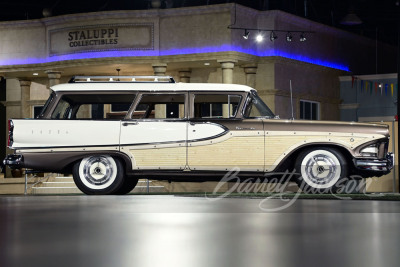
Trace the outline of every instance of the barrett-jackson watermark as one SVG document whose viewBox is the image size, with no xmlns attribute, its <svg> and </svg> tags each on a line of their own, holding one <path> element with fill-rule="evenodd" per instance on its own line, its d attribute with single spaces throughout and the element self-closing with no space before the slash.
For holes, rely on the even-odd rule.
<svg viewBox="0 0 400 267">
<path fill-rule="evenodd" d="M 70 47 L 93 46 L 100 45 L 114 45 L 118 44 L 118 28 L 102 28 L 98 29 L 92 29 L 80 30 L 72 31 L 68 32 L 68 39 Z"/>
<path fill-rule="evenodd" d="M 258 207 L 263 211 L 268 212 L 274 212 L 281 211 L 292 206 L 303 192 L 300 188 L 307 186 L 305 184 L 301 184 L 296 192 L 290 191 L 287 190 L 289 183 L 295 180 L 297 175 L 296 170 L 282 172 L 284 173 L 267 173 L 264 175 L 264 179 L 258 178 L 250 178 L 242 179 L 239 177 L 240 171 L 240 167 L 234 167 L 228 172 L 222 178 L 214 189 L 211 195 L 206 194 L 206 198 L 211 201 L 216 201 L 228 197 L 232 194 L 240 194 L 245 196 L 247 194 L 261 194 L 270 194 L 269 196 L 261 200 Z M 348 178 L 343 178 L 337 183 L 334 191 L 330 189 L 308 188 L 307 191 L 308 194 L 318 194 L 322 193 L 329 194 L 340 200 L 351 199 L 345 195 L 356 192 L 365 194 L 366 190 L 373 181 L 373 179 L 362 179 L 358 176 L 351 176 Z M 272 206 L 267 204 L 270 199 L 277 199 L 283 201 L 279 206 L 274 203 Z M 221 189 L 226 187 L 227 186 L 228 190 L 222 194 L 220 193 Z M 353 182 L 357 180 L 359 182 Z"/>
</svg>

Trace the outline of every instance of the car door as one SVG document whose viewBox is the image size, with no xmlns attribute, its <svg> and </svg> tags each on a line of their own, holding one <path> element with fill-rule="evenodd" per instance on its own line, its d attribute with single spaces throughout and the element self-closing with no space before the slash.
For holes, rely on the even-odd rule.
<svg viewBox="0 0 400 267">
<path fill-rule="evenodd" d="M 191 170 L 227 171 L 235 167 L 239 167 L 243 171 L 257 171 L 262 172 L 264 168 L 264 137 L 263 124 L 262 120 L 245 120 L 241 118 L 238 113 L 242 107 L 245 95 L 237 92 L 228 93 L 212 92 L 200 92 L 190 94 L 191 106 L 193 109 L 188 127 L 188 165 Z"/>
<path fill-rule="evenodd" d="M 164 169 L 183 170 L 186 166 L 186 155 L 187 133 L 188 122 L 186 112 L 185 104 L 187 101 L 187 93 L 166 92 L 160 93 L 156 93 L 149 92 L 139 94 L 134 104 L 134 111 L 129 115 L 129 119 L 121 120 L 121 126 L 120 147 L 121 151 L 131 156 L 133 169 Z"/>
</svg>

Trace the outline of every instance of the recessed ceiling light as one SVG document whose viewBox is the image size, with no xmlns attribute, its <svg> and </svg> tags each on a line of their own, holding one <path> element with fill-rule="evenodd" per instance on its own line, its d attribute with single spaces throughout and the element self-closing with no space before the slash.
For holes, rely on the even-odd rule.
<svg viewBox="0 0 400 267">
<path fill-rule="evenodd" d="M 40 74 L 38 73 L 33 73 L 33 76 L 38 76 Z"/>
<path fill-rule="evenodd" d="M 205 62 L 204 64 L 205 66 L 209 66 L 211 64 L 209 62 Z"/>
</svg>

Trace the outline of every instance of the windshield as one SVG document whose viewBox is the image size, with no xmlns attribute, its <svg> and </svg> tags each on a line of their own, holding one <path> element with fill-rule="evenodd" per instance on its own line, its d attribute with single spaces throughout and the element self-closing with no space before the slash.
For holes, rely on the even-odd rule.
<svg viewBox="0 0 400 267">
<path fill-rule="evenodd" d="M 246 101 L 246 104 L 244 112 L 244 117 L 249 118 L 257 118 L 261 117 L 268 118 L 274 118 L 275 116 L 273 113 L 257 94 L 256 91 L 251 91 Z"/>
</svg>

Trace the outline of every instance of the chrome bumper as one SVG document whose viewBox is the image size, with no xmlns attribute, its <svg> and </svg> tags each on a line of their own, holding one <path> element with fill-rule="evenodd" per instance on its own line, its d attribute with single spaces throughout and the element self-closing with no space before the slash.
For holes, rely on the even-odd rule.
<svg viewBox="0 0 400 267">
<path fill-rule="evenodd" d="M 381 172 L 390 172 L 394 165 L 394 154 L 392 153 L 388 153 L 385 159 L 362 159 L 358 158 L 354 159 L 354 164 L 357 169 L 370 171 Z"/>
<path fill-rule="evenodd" d="M 8 154 L 4 160 L 3 159 L 3 164 L 6 166 L 10 167 L 12 169 L 16 169 L 25 167 L 22 165 L 24 165 L 23 156 L 18 154 Z"/>
</svg>

